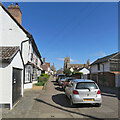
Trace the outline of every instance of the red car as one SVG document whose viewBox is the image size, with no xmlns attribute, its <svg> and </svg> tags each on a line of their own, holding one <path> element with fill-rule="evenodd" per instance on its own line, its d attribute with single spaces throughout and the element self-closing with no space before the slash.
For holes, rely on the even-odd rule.
<svg viewBox="0 0 120 120">
<path fill-rule="evenodd" d="M 70 81 L 76 79 L 74 78 L 67 78 L 64 82 L 63 80 L 62 87 L 65 92 L 66 85 L 67 86 L 68 85 Z"/>
</svg>

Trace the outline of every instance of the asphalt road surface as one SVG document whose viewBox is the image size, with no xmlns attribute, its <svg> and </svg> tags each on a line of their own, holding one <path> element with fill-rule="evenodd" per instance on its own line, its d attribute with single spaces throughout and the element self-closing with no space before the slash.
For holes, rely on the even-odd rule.
<svg viewBox="0 0 120 120">
<path fill-rule="evenodd" d="M 56 84 L 55 79 L 56 78 L 50 77 L 50 79 L 47 84 L 46 89 L 47 90 L 41 91 L 37 91 L 33 93 L 33 91 L 29 91 L 29 89 L 25 94 L 22 100 L 18 103 L 14 109 L 3 114 L 3 117 L 6 118 L 47 118 L 89 118 L 93 119 L 106 118 L 118 118 L 118 100 L 115 94 L 107 92 L 102 93 L 102 106 L 100 107 L 96 107 L 92 105 L 79 105 L 75 107 L 77 108 L 71 108 L 70 105 L 69 100 L 65 95 L 62 89 Z"/>
</svg>

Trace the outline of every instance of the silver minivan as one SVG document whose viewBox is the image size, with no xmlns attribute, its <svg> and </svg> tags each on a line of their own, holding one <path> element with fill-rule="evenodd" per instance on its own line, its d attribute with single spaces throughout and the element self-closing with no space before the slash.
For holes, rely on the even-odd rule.
<svg viewBox="0 0 120 120">
<path fill-rule="evenodd" d="M 101 92 L 98 86 L 93 80 L 81 79 L 77 79 L 75 80 L 70 82 L 68 86 L 65 89 L 65 94 L 70 100 L 71 107 L 72 106 L 76 105 L 74 104 L 83 103 L 90 103 L 94 104 L 99 107 L 101 106 L 102 101 Z"/>
</svg>

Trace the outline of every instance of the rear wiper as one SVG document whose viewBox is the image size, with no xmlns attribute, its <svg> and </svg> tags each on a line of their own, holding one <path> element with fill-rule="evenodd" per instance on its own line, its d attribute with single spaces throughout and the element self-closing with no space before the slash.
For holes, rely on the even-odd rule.
<svg viewBox="0 0 120 120">
<path fill-rule="evenodd" d="M 90 91 L 92 89 L 88 88 L 84 88 L 84 89 L 88 89 Z"/>
</svg>

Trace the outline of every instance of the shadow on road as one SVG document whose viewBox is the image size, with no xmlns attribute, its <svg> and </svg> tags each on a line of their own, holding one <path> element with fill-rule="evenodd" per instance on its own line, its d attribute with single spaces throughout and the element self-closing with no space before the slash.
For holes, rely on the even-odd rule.
<svg viewBox="0 0 120 120">
<path fill-rule="evenodd" d="M 54 88 L 59 91 L 63 91 L 63 89 L 59 87 Z"/>
<path fill-rule="evenodd" d="M 55 103 L 59 105 L 67 108 L 71 108 L 70 103 L 70 101 L 65 94 L 56 94 L 58 95 L 54 95 L 53 94 L 52 99 Z M 77 104 L 76 103 L 75 108 L 85 108 L 88 107 L 86 108 L 92 107 L 96 107 L 94 105 L 90 104 Z M 62 99 L 61 100 L 61 98 L 62 98 Z"/>
<path fill-rule="evenodd" d="M 118 97 L 119 99 L 119 94 L 117 93 L 119 93 L 117 88 L 112 88 L 103 86 L 99 86 L 102 94 L 103 96 L 114 97 Z"/>
<path fill-rule="evenodd" d="M 117 95 L 118 93 L 118 89 L 116 88 L 112 88 L 103 86 L 99 86 L 102 93 L 106 93 L 113 94 Z"/>
<path fill-rule="evenodd" d="M 55 83 L 57 82 L 52 80 L 51 82 Z"/>
<path fill-rule="evenodd" d="M 58 95 L 54 95 L 53 94 L 52 99 L 55 103 L 64 107 L 70 108 L 69 100 L 65 94 L 56 94 Z"/>
<path fill-rule="evenodd" d="M 36 100 L 38 102 L 40 102 L 50 106 L 64 111 L 75 114 L 79 115 L 90 118 L 97 120 L 104 120 L 104 119 L 93 117 L 95 116 L 91 116 L 86 114 L 80 113 L 73 111 L 65 109 L 64 108 L 53 105 L 40 99 L 33 99 Z"/>
</svg>

